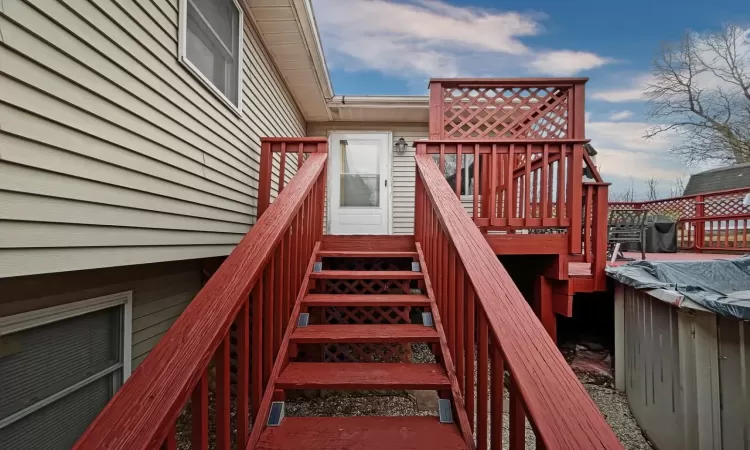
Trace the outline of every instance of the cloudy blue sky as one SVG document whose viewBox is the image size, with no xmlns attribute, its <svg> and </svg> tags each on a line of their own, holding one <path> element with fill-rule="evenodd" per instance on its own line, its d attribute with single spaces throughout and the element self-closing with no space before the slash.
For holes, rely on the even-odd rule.
<svg viewBox="0 0 750 450">
<path fill-rule="evenodd" d="M 666 195 L 677 177 L 686 177 L 700 168 L 688 168 L 668 153 L 675 140 L 669 136 L 647 141 L 642 138 L 647 126 L 642 89 L 648 77 L 651 61 L 663 41 L 678 41 L 686 30 L 705 32 L 719 29 L 723 23 L 750 24 L 750 0 L 670 0 L 633 0 L 617 2 L 602 0 L 535 0 L 528 1 L 468 0 L 313 0 L 313 5 L 336 94 L 424 95 L 429 77 L 478 76 L 501 77 L 546 76 L 585 76 L 590 78 L 587 88 L 587 135 L 600 153 L 598 161 L 604 176 L 613 183 L 613 190 L 623 190 L 633 178 L 636 192 L 643 195 L 645 178 L 654 177 L 661 180 L 660 188 Z"/>
</svg>

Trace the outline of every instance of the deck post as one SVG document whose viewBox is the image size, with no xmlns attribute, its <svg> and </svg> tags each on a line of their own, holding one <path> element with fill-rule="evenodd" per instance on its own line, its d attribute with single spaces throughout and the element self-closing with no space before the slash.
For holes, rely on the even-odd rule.
<svg viewBox="0 0 750 450">
<path fill-rule="evenodd" d="M 534 311 L 553 341 L 556 343 L 556 318 L 553 311 L 552 298 L 552 288 L 549 282 L 545 276 L 540 275 L 536 277 L 534 288 Z"/>
<path fill-rule="evenodd" d="M 705 246 L 705 222 L 701 221 L 695 221 L 695 237 L 692 248 L 694 250 L 700 251 L 701 248 Z M 695 204 L 695 216 L 701 218 L 705 217 L 705 209 L 704 207 L 705 203 L 703 195 L 697 195 L 694 200 Z"/>
</svg>

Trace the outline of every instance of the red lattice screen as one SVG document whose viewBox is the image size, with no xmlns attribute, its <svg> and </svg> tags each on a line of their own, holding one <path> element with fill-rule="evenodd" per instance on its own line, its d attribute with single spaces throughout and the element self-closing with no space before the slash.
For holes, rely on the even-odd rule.
<svg viewBox="0 0 750 450">
<path fill-rule="evenodd" d="M 432 80 L 430 86 L 430 139 L 559 139 L 583 137 L 583 79 L 552 79 L 520 80 Z"/>
</svg>

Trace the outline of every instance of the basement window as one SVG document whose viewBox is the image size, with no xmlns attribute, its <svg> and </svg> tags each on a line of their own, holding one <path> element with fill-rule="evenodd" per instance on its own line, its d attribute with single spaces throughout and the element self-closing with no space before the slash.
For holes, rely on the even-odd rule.
<svg viewBox="0 0 750 450">
<path fill-rule="evenodd" d="M 179 60 L 207 87 L 239 115 L 241 109 L 242 59 L 242 12 L 238 4 L 233 0 L 181 0 L 180 7 Z"/>
<path fill-rule="evenodd" d="M 130 374 L 131 354 L 132 292 L 129 291 L 0 318 L 0 441 L 2 448 L 13 449 L 70 448 L 104 407 Z"/>
</svg>

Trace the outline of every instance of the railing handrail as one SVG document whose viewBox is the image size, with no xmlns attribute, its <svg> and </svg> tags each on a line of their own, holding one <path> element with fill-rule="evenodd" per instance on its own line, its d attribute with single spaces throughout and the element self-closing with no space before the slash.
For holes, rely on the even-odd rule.
<svg viewBox="0 0 750 450">
<path fill-rule="evenodd" d="M 431 78 L 428 84 L 440 84 L 446 87 L 506 87 L 510 88 L 519 87 L 547 87 L 551 86 L 558 87 L 571 87 L 577 85 L 584 85 L 589 79 L 586 77 L 571 77 L 567 78 Z"/>
<path fill-rule="evenodd" d="M 527 412 L 537 434 L 547 449 L 566 448 L 584 449 L 623 448 L 596 406 L 580 383 L 508 274 L 439 171 L 429 155 L 418 154 L 415 158 L 422 185 L 445 232 L 452 242 L 472 284 L 479 304 L 487 318 L 489 329 L 515 379 Z"/>
<path fill-rule="evenodd" d="M 310 155 L 290 182 L 265 213 L 245 236 L 138 368 L 111 400 L 79 440 L 75 448 L 85 449 L 104 448 L 140 449 L 160 446 L 222 341 L 227 334 L 243 303 L 247 301 L 251 289 L 260 277 L 268 261 L 323 171 L 327 157 L 324 152 Z"/>
<path fill-rule="evenodd" d="M 627 202 L 629 201 L 623 201 L 607 202 L 611 205 L 642 205 L 658 203 L 667 201 L 686 200 L 696 199 L 698 197 L 708 197 L 738 193 L 745 192 L 750 192 L 750 187 L 743 187 L 739 188 L 734 188 L 725 190 L 721 190 L 698 194 L 686 195 L 675 197 L 671 197 L 653 200 L 635 201 Z"/>
</svg>

